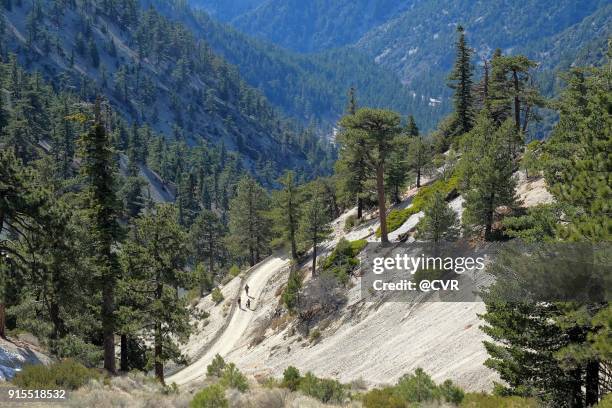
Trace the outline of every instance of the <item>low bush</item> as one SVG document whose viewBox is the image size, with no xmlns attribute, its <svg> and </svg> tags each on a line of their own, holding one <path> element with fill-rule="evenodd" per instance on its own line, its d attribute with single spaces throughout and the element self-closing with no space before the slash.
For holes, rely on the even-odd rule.
<svg viewBox="0 0 612 408">
<path fill-rule="evenodd" d="M 465 394 L 463 390 L 453 384 L 451 380 L 447 380 L 439 386 L 440 395 L 445 401 L 454 404 L 460 404 L 464 398 Z"/>
<path fill-rule="evenodd" d="M 417 368 L 413 374 L 403 375 L 395 386 L 372 390 L 362 395 L 361 399 L 365 408 L 396 408 L 408 406 L 413 406 L 413 404 L 430 403 L 438 403 L 442 402 L 454 404 L 460 404 L 464 398 L 464 394 L 462 390 L 453 384 L 451 380 L 446 380 L 443 384 L 437 385 L 422 369 Z"/>
<path fill-rule="evenodd" d="M 224 386 L 224 387 L 236 389 L 243 393 L 249 389 L 247 378 L 239 370 L 234 363 L 230 363 L 225 366 L 222 374 L 220 384 Z"/>
<path fill-rule="evenodd" d="M 218 287 L 217 287 L 212 290 L 211 296 L 214 303 L 217 304 L 221 303 L 224 299 L 224 297 L 221 291 Z"/>
<path fill-rule="evenodd" d="M 310 334 L 309 339 L 310 337 L 310 342 L 313 343 L 317 342 L 321 337 L 322 335 L 320 330 L 318 329 L 314 329 Z"/>
<path fill-rule="evenodd" d="M 234 265 L 229 269 L 228 273 L 232 278 L 237 276 L 239 275 L 241 271 L 239 267 L 240 266 Z"/>
<path fill-rule="evenodd" d="M 317 377 L 311 373 L 307 373 L 304 377 L 302 377 L 299 383 L 299 390 L 306 395 L 313 397 L 324 403 L 342 403 L 347 396 L 347 390 L 345 386 L 336 380 L 330 379 L 322 379 Z"/>
<path fill-rule="evenodd" d="M 296 391 L 299 386 L 301 378 L 299 370 L 293 366 L 289 366 L 283 373 L 283 379 L 282 386 L 292 391 Z"/>
<path fill-rule="evenodd" d="M 405 403 L 401 398 L 396 395 L 393 387 L 388 387 L 381 389 L 374 389 L 363 395 L 362 399 L 362 403 L 364 408 L 402 408 L 407 407 Z"/>
<path fill-rule="evenodd" d="M 207 377 L 215 377 L 220 378 L 223 374 L 226 364 L 223 358 L 218 354 L 216 354 L 211 363 L 207 367 Z"/>
<path fill-rule="evenodd" d="M 198 392 L 194 397 L 190 403 L 190 408 L 228 408 L 229 404 L 225 396 L 225 389 L 220 385 L 216 384 L 207 387 Z"/>
<path fill-rule="evenodd" d="M 29 389 L 60 389 L 75 390 L 86 384 L 92 379 L 97 379 L 101 376 L 96 370 L 90 369 L 71 359 L 67 359 L 60 362 L 52 364 L 48 366 L 40 365 L 26 365 L 21 372 L 17 373 L 13 380 L 13 384 L 20 388 Z"/>
<path fill-rule="evenodd" d="M 344 231 L 347 232 L 354 228 L 357 225 L 359 225 L 359 220 L 358 220 L 356 215 L 351 215 L 346 218 L 344 226 Z"/>
<path fill-rule="evenodd" d="M 366 240 L 349 241 L 341 238 L 336 247 L 328 257 L 324 259 L 322 266 L 324 270 L 332 272 L 341 283 L 346 283 L 350 274 L 359 264 L 357 256 L 367 244 Z"/>
<path fill-rule="evenodd" d="M 467 393 L 459 406 L 462 408 L 537 408 L 539 405 L 535 399 L 513 396 L 499 396 L 480 393 Z"/>
<path fill-rule="evenodd" d="M 402 225 L 413 215 L 418 213 L 423 210 L 424 206 L 437 191 L 441 191 L 447 196 L 451 195 L 453 191 L 457 190 L 459 183 L 459 176 L 454 176 L 446 180 L 439 180 L 428 186 L 423 186 L 413 198 L 411 206 L 403 209 L 392 210 L 387 216 L 387 229 L 389 233 L 397 229 Z M 380 237 L 381 232 L 379 227 L 376 232 L 376 236 Z"/>
</svg>

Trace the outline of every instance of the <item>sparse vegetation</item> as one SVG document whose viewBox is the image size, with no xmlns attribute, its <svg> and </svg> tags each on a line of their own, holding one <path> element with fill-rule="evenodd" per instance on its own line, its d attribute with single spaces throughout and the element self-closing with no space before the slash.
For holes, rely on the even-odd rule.
<svg viewBox="0 0 612 408">
<path fill-rule="evenodd" d="M 224 299 L 225 299 L 221 291 L 218 287 L 217 287 L 212 290 L 211 297 L 214 303 L 217 304 L 221 303 Z"/>
<path fill-rule="evenodd" d="M 218 384 L 214 384 L 203 389 L 196 394 L 190 404 L 190 408 L 228 408 L 229 404 L 225 396 L 225 390 L 222 386 Z"/>
<path fill-rule="evenodd" d="M 423 210 L 425 206 L 432 198 L 436 192 L 441 192 L 446 199 L 457 189 L 460 181 L 459 177 L 455 175 L 445 180 L 438 180 L 430 185 L 422 187 L 414 197 L 412 201 L 412 205 L 404 209 L 392 210 L 387 217 L 387 224 L 389 232 L 396 230 L 403 224 L 413 215 L 418 213 Z M 378 238 L 380 235 L 380 227 L 376 232 Z"/>
<path fill-rule="evenodd" d="M 348 281 L 349 276 L 360 263 L 356 256 L 364 249 L 368 242 L 364 240 L 348 241 L 345 239 L 341 239 L 334 250 L 323 262 L 323 270 L 333 273 L 340 282 L 344 284 Z"/>
<path fill-rule="evenodd" d="M 402 377 L 395 386 L 372 390 L 366 393 L 361 396 L 362 401 L 365 408 L 399 408 L 423 403 L 442 402 L 454 404 L 460 404 L 464 397 L 464 392 L 449 380 L 440 385 L 436 385 L 431 378 L 431 377 L 418 367 L 413 374 L 407 374 Z"/>
<path fill-rule="evenodd" d="M 30 389 L 60 389 L 75 390 L 86 384 L 91 380 L 100 378 L 101 376 L 96 370 L 88 368 L 73 360 L 67 359 L 66 360 L 46 366 L 41 364 L 37 365 L 28 365 L 24 367 L 22 371 L 17 373 L 12 382 L 19 388 Z"/>
</svg>

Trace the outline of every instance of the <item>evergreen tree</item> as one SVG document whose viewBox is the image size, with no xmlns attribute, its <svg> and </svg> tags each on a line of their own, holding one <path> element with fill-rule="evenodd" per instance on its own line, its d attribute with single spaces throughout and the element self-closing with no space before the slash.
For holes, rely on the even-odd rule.
<svg viewBox="0 0 612 408">
<path fill-rule="evenodd" d="M 381 227 L 381 242 L 388 243 L 388 238 L 386 220 L 386 204 L 384 183 L 385 167 L 389 154 L 393 149 L 396 137 L 400 134 L 400 118 L 396 113 L 385 110 L 364 108 L 357 111 L 355 115 L 347 115 L 339 122 L 345 130 L 344 138 L 352 143 L 359 143 L 362 139 L 366 150 L 366 162 L 376 171 L 376 186 L 378 199 L 379 215 Z"/>
<path fill-rule="evenodd" d="M 406 127 L 404 131 L 405 134 L 411 138 L 419 136 L 420 132 L 413 115 L 409 115 Z"/>
<path fill-rule="evenodd" d="M 439 191 L 436 191 L 425 206 L 424 210 L 424 215 L 417 225 L 417 237 L 436 244 L 442 241 L 451 241 L 457 238 L 459 233 L 459 220 L 454 210 L 447 204 L 445 194 Z"/>
<path fill-rule="evenodd" d="M 114 293 L 119 270 L 115 252 L 112 250 L 120 235 L 118 220 L 120 209 L 116 195 L 115 187 L 116 181 L 116 167 L 113 150 L 105 128 L 101 120 L 99 100 L 96 104 L 94 122 L 88 132 L 84 133 L 79 142 L 81 165 L 81 170 L 85 183 L 85 200 L 86 204 L 85 213 L 90 226 L 90 234 L 94 237 L 91 252 L 91 262 L 96 268 L 96 278 L 102 293 L 102 302 L 101 313 L 104 355 L 104 368 L 111 373 L 115 373 L 115 343 L 114 339 L 115 327 L 115 304 Z"/>
<path fill-rule="evenodd" d="M 456 45 L 456 58 L 454 67 L 449 78 L 450 82 L 449 86 L 454 90 L 454 97 L 453 97 L 456 119 L 455 135 L 461 135 L 470 131 L 473 125 L 473 98 L 472 94 L 473 76 L 473 67 L 471 61 L 473 52 L 468 46 L 465 39 L 465 35 L 463 27 L 460 24 L 457 28 L 458 38 Z"/>
<path fill-rule="evenodd" d="M 190 316 L 184 297 L 178 296 L 178 288 L 187 286 L 189 282 L 188 277 L 184 270 L 188 259 L 187 236 L 178 222 L 178 212 L 172 205 L 159 205 L 154 212 L 137 219 L 133 230 L 122 251 L 122 261 L 131 274 L 128 283 L 132 288 L 140 303 L 139 308 L 144 317 L 143 333 L 151 337 L 153 348 L 153 354 L 150 360 L 154 368 L 155 375 L 160 382 L 164 384 L 164 362 L 171 360 L 181 363 L 185 361 L 176 342 L 186 342 L 191 331 Z"/>
<path fill-rule="evenodd" d="M 270 210 L 269 198 L 265 190 L 251 177 L 245 175 L 240 180 L 237 186 L 235 197 L 230 202 L 230 209 L 229 226 L 230 234 L 228 238 L 228 242 L 236 255 L 245 255 L 249 260 L 249 264 L 252 266 L 259 262 L 261 255 L 267 253 L 270 236 L 270 229 L 269 220 L 266 213 Z"/>
<path fill-rule="evenodd" d="M 411 169 L 415 174 L 416 178 L 416 184 L 417 188 L 421 188 L 421 181 L 423 173 L 430 169 L 432 165 L 432 147 L 428 141 L 424 140 L 422 136 L 418 135 L 409 141 L 409 153 L 408 162 Z"/>
<path fill-rule="evenodd" d="M 308 186 L 308 190 L 306 191 L 307 197 L 303 205 L 302 218 L 300 224 L 300 232 L 305 242 L 312 246 L 312 275 L 316 275 L 317 247 L 320 242 L 327 237 L 330 231 L 328 227 L 329 217 L 324 200 L 324 188 L 321 182 L 315 181 Z"/>
<path fill-rule="evenodd" d="M 500 206 L 514 207 L 515 203 L 515 186 L 516 182 L 513 177 L 513 158 L 508 149 L 508 142 L 516 132 L 512 122 L 508 120 L 498 129 L 492 120 L 488 111 L 484 109 L 478 117 L 474 128 L 469 135 L 469 146 L 464 158 L 464 163 L 469 166 L 469 170 L 464 171 L 465 199 L 465 210 L 463 218 L 466 226 L 478 229 L 483 227 L 485 239 L 491 240 L 495 211 Z"/>
<path fill-rule="evenodd" d="M 208 270 L 210 274 L 215 275 L 219 270 L 215 267 L 220 260 L 224 249 L 223 245 L 224 227 L 219 218 L 213 211 L 203 209 L 195 219 L 190 230 L 190 240 L 195 256 L 195 261 L 203 263 L 207 262 L 208 266 Z"/>
<path fill-rule="evenodd" d="M 389 155 L 388 165 L 386 167 L 385 183 L 387 190 L 390 194 L 392 203 L 396 204 L 402 201 L 400 194 L 407 182 L 410 171 L 410 162 L 408 152 L 409 141 L 405 137 L 401 137 L 395 147 Z"/>
<path fill-rule="evenodd" d="M 282 241 L 290 246 L 291 255 L 294 260 L 298 259 L 297 237 L 301 210 L 301 203 L 298 196 L 298 190 L 295 179 L 295 174 L 291 171 L 287 171 L 279 181 L 282 187 L 281 190 L 273 192 L 273 199 L 274 205 L 271 214 L 274 224 L 274 228 Z"/>
</svg>

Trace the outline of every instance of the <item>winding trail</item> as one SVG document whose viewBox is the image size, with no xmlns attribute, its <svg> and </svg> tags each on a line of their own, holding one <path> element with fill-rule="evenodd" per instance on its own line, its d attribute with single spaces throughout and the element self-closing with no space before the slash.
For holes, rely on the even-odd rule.
<svg viewBox="0 0 612 408">
<path fill-rule="evenodd" d="M 241 288 L 242 306 L 239 310 L 236 306 L 230 318 L 231 320 L 225 329 L 220 335 L 210 346 L 201 357 L 193 362 L 188 366 L 166 378 L 166 382 L 170 384 L 173 382 L 180 386 L 204 378 L 206 374 L 206 367 L 212 360 L 217 353 L 223 357 L 230 353 L 236 346 L 241 337 L 245 335 L 251 321 L 254 317 L 254 313 L 246 309 L 245 304 L 246 299 L 244 294 L 243 285 Z M 284 267 L 289 265 L 289 259 L 283 257 L 279 255 L 275 255 L 268 258 L 252 269 L 249 274 L 244 283 L 249 284 L 249 293 L 251 296 L 251 309 L 255 309 L 259 307 L 260 294 L 269 280 Z"/>
</svg>

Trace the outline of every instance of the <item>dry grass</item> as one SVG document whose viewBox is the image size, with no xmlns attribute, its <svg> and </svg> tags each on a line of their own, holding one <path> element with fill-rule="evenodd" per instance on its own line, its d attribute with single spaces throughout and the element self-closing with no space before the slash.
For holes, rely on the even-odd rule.
<svg viewBox="0 0 612 408">
<path fill-rule="evenodd" d="M 184 393 L 165 393 L 163 387 L 154 380 L 138 373 L 131 373 L 125 376 L 114 377 L 106 384 L 94 381 L 71 394 L 66 404 L 67 407 L 113 408 L 117 407 L 150 408 L 162 407 L 173 408 L 188 408 L 192 396 Z"/>
</svg>

